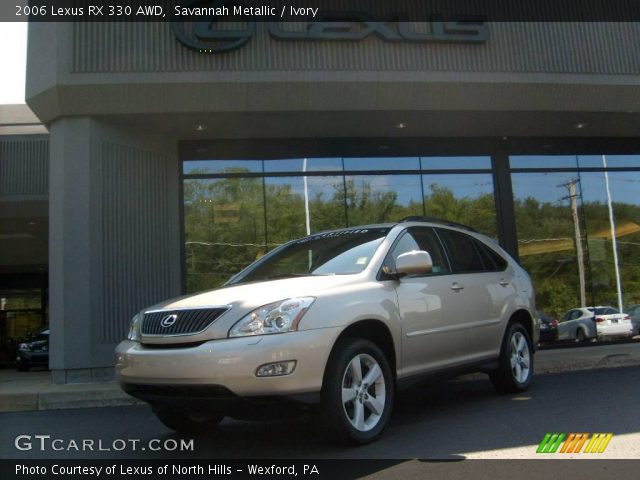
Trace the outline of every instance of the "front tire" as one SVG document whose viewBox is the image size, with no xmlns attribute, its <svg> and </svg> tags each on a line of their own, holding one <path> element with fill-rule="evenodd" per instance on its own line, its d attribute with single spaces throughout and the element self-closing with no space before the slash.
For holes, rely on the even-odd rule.
<svg viewBox="0 0 640 480">
<path fill-rule="evenodd" d="M 332 438 L 341 442 L 355 444 L 364 444 L 374 441 L 382 432 L 389 420 L 394 403 L 394 379 L 387 358 L 377 345 L 365 339 L 343 339 L 336 344 L 327 364 L 322 392 L 322 416 L 323 424 Z"/>
<path fill-rule="evenodd" d="M 495 388 L 499 393 L 504 394 L 519 393 L 527 390 L 531 382 L 533 374 L 534 364 L 530 337 L 525 327 L 520 323 L 515 322 L 509 325 L 502 344 L 499 360 L 499 367 L 489 376 Z"/>
<path fill-rule="evenodd" d="M 161 423 L 170 429 L 179 433 L 202 434 L 213 432 L 224 418 L 224 415 L 215 414 L 211 414 L 200 416 L 186 414 L 163 408 L 154 408 L 154 412 Z"/>
<path fill-rule="evenodd" d="M 576 343 L 584 343 L 587 339 L 586 335 L 583 329 L 581 328 L 579 328 L 576 333 Z"/>
</svg>

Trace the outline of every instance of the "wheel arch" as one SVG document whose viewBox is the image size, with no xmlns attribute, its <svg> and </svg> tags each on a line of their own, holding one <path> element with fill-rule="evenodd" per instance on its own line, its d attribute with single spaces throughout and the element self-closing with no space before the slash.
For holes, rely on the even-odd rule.
<svg viewBox="0 0 640 480">
<path fill-rule="evenodd" d="M 503 334 L 503 339 L 511 324 L 515 323 L 519 323 L 523 325 L 527 332 L 531 340 L 535 345 L 534 332 L 534 320 L 530 312 L 525 309 L 518 309 L 512 313 L 505 327 Z"/>
<path fill-rule="evenodd" d="M 339 341 L 349 338 L 359 338 L 368 340 L 376 344 L 382 350 L 386 357 L 390 367 L 395 382 L 397 374 L 397 369 L 398 361 L 396 348 L 393 337 L 390 330 L 386 324 L 380 320 L 370 319 L 366 319 L 357 321 L 347 326 L 336 339 L 332 348 L 329 358 L 331 357 Z"/>
</svg>

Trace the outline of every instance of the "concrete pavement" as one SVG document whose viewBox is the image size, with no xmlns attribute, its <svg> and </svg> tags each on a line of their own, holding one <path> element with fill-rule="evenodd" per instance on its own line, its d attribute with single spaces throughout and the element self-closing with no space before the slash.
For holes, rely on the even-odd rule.
<svg viewBox="0 0 640 480">
<path fill-rule="evenodd" d="M 58 385 L 51 383 L 51 376 L 49 371 L 19 372 L 12 370 L 0 370 L 0 412 L 44 410 L 133 405 L 143 403 L 123 393 L 115 382 Z M 640 366 L 640 342 L 636 341 L 627 343 L 573 345 L 560 348 L 556 346 L 540 350 L 535 357 L 535 370 L 536 374 L 553 373 L 627 366 Z"/>
<path fill-rule="evenodd" d="M 19 460 L 38 459 L 139 459 L 160 458 L 169 462 L 180 459 L 390 459 L 456 460 L 473 459 L 535 459 L 547 462 L 586 459 L 589 464 L 595 459 L 640 459 L 640 413 L 636 399 L 640 397 L 640 369 L 634 366 L 537 375 L 528 391 L 518 395 L 497 395 L 487 378 L 462 378 L 455 381 L 430 383 L 407 391 L 397 397 L 392 418 L 382 438 L 373 444 L 352 448 L 328 442 L 316 417 L 312 415 L 290 416 L 261 421 L 242 421 L 226 418 L 216 430 L 199 435 L 179 435 L 164 427 L 148 406 L 76 409 L 4 413 L 0 417 L 0 457 Z M 536 454 L 537 446 L 548 432 L 610 432 L 614 436 L 603 454 L 570 453 Z M 182 440 L 193 441 L 193 449 L 173 448 L 151 449 L 152 441 L 159 446 Z M 573 479 L 636 478 L 616 475 L 610 471 L 599 475 L 552 477 Z M 20 450 L 14 445 L 18 435 L 25 435 L 32 440 L 32 449 Z M 84 439 L 93 440 L 95 449 L 65 448 L 73 440 L 80 446 Z M 43 447 L 34 435 L 51 435 Z M 60 439 L 56 448 L 52 445 L 53 439 Z M 398 478 L 391 474 L 384 477 L 390 480 Z M 441 478 L 436 476 L 418 476 L 418 478 Z M 123 440 L 127 447 L 117 447 Z"/>
</svg>

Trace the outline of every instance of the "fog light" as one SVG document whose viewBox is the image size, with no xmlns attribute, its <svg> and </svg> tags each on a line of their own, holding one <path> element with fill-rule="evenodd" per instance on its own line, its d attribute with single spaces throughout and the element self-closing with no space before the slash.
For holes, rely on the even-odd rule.
<svg viewBox="0 0 640 480">
<path fill-rule="evenodd" d="M 259 367 L 256 372 L 256 376 L 260 377 L 283 376 L 291 374 L 294 370 L 296 366 L 296 361 L 286 361 L 280 362 L 266 364 Z"/>
</svg>

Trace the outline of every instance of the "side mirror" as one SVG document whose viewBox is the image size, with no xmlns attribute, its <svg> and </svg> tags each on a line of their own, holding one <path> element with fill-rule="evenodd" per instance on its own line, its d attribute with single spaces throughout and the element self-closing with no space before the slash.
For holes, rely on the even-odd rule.
<svg viewBox="0 0 640 480">
<path fill-rule="evenodd" d="M 425 251 L 413 251 L 405 253 L 398 256 L 396 260 L 396 270 L 394 273 L 399 276 L 402 275 L 426 274 L 432 271 L 433 264 L 432 259 L 429 253 Z"/>
</svg>

